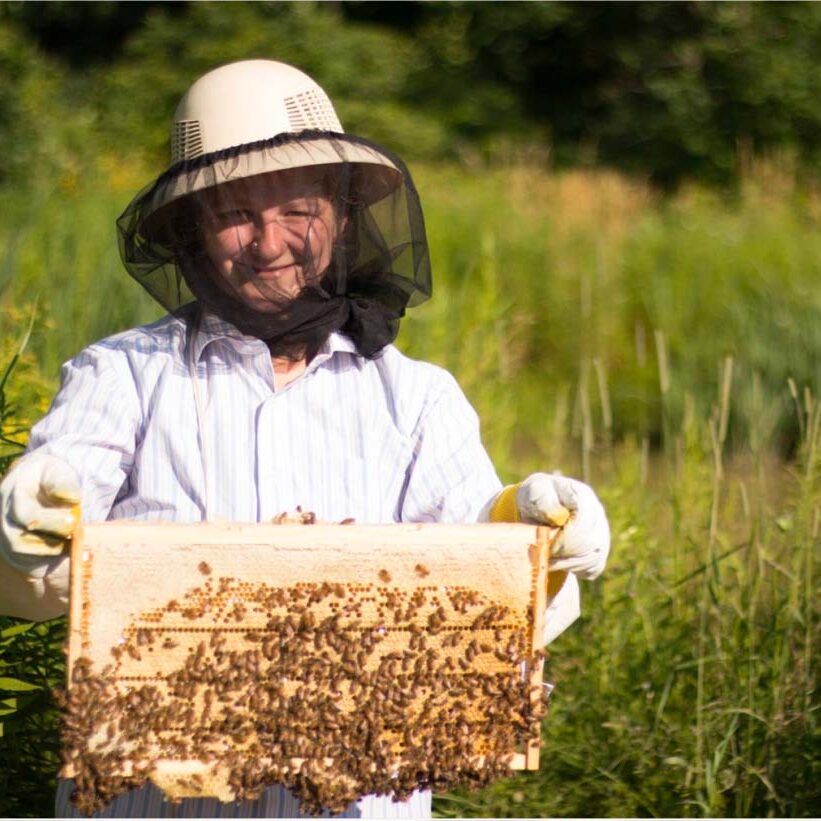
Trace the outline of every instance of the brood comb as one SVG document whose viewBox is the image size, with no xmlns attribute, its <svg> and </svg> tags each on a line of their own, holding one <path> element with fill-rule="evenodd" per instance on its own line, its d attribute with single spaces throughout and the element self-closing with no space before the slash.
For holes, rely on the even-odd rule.
<svg viewBox="0 0 821 821">
<path fill-rule="evenodd" d="M 89 814 L 127 790 L 152 781 L 173 801 L 188 796 L 213 796 L 223 801 L 254 798 L 269 784 L 285 784 L 314 812 L 324 808 L 337 812 L 364 794 L 381 793 L 401 799 L 417 788 L 447 789 L 462 784 L 482 784 L 516 769 L 538 767 L 540 722 L 545 710 L 541 646 L 549 544 L 556 530 L 525 525 L 323 525 L 149 524 L 115 522 L 84 526 L 73 542 L 69 652 L 69 686 L 63 702 L 64 776 L 76 779 L 75 804 Z"/>
</svg>

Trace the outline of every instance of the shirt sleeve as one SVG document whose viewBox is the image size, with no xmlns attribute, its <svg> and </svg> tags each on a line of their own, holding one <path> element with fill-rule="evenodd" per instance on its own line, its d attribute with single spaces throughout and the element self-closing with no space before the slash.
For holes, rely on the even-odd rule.
<svg viewBox="0 0 821 821">
<path fill-rule="evenodd" d="M 64 365 L 61 372 L 61 386 L 47 415 L 31 429 L 27 451 L 48 453 L 62 459 L 75 468 L 81 480 L 83 519 L 87 521 L 104 521 L 133 466 L 139 430 L 140 411 L 136 388 L 124 355 L 119 352 L 92 346 Z"/>
<path fill-rule="evenodd" d="M 442 388 L 435 396 L 421 416 L 414 434 L 415 446 L 414 457 L 404 493 L 401 520 L 407 522 L 435 522 L 468 523 L 477 521 L 481 510 L 501 488 L 501 483 L 481 441 L 478 417 L 452 376 L 443 372 Z"/>
<path fill-rule="evenodd" d="M 107 353 L 90 348 L 62 367 L 61 387 L 48 413 L 31 431 L 25 459 L 35 452 L 48 453 L 62 459 L 74 467 L 81 479 L 83 519 L 89 521 L 105 519 L 133 464 L 139 416 L 133 380 L 124 379 Z M 0 560 L 0 606 L 5 614 L 36 620 L 53 618 L 65 612 L 68 604 L 69 564 L 67 555 L 33 562 L 26 573 Z"/>
</svg>

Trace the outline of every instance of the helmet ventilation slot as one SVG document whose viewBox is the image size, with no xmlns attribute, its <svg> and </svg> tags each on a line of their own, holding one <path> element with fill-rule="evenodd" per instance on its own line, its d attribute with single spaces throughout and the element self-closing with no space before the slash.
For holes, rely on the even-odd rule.
<svg viewBox="0 0 821 821">
<path fill-rule="evenodd" d="M 291 126 L 295 131 L 310 128 L 335 131 L 341 131 L 341 126 L 330 102 L 326 95 L 313 89 L 285 98 L 285 106 Z"/>
<path fill-rule="evenodd" d="M 194 158 L 204 153 L 200 120 L 181 120 L 174 123 L 174 130 L 172 136 L 172 162 Z"/>
</svg>

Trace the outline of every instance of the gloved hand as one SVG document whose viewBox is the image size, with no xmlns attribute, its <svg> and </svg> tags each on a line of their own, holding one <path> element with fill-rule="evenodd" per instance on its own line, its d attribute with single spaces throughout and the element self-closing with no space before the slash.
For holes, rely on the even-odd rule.
<svg viewBox="0 0 821 821">
<path fill-rule="evenodd" d="M 48 558 L 60 556 L 80 517 L 81 490 L 78 476 L 71 466 L 55 456 L 36 453 L 25 457 L 7 474 L 0 485 L 0 554 L 7 563 L 18 570 L 28 573 L 50 563 Z"/>
<path fill-rule="evenodd" d="M 604 568 L 610 548 L 610 534 L 608 522 L 603 507 L 592 489 L 584 483 L 555 474 L 535 473 L 526 478 L 522 483 L 504 488 L 492 503 L 488 512 L 489 521 L 521 521 L 533 524 L 547 524 L 564 528 L 551 550 L 550 570 L 571 571 L 579 577 L 591 579 L 597 577 Z"/>
<path fill-rule="evenodd" d="M 506 487 L 489 501 L 479 516 L 480 521 L 503 522 L 526 522 L 532 524 L 545 524 L 562 529 L 551 548 L 547 589 L 548 606 L 545 615 L 543 641 L 548 645 L 580 616 L 579 586 L 576 577 L 595 578 L 604 569 L 610 546 L 610 532 L 604 509 L 592 489 L 584 483 L 553 474 L 534 473 L 519 484 Z"/>
<path fill-rule="evenodd" d="M 597 577 L 604 570 L 610 547 L 610 533 L 608 521 L 602 504 L 590 486 L 582 482 L 554 474 L 534 473 L 521 483 L 516 493 L 516 501 L 522 521 L 535 524 L 562 524 L 555 520 L 555 511 L 560 506 L 569 511 L 569 517 L 551 552 L 551 569 L 572 571 L 578 577 L 589 579 Z"/>
</svg>

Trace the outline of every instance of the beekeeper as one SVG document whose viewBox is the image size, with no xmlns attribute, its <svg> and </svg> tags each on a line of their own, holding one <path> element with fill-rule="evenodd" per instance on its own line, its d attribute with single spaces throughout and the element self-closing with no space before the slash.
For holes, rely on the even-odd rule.
<svg viewBox="0 0 821 821">
<path fill-rule="evenodd" d="M 47 415 L 32 429 L 27 451 L 0 485 L 0 609 L 7 614 L 41 621 L 67 612 L 68 564 L 64 542 L 76 525 L 78 503 L 86 520 L 126 519 L 195 522 L 210 519 L 261 522 L 300 506 L 325 521 L 396 522 L 552 521 L 564 507 L 572 514 L 552 555 L 553 585 L 545 641 L 549 641 L 579 615 L 576 577 L 593 578 L 603 570 L 609 548 L 608 524 L 601 504 L 587 484 L 542 472 L 504 489 L 481 443 L 477 416 L 450 374 L 433 365 L 408 359 L 393 346 L 403 312 L 431 296 L 431 273 L 422 210 L 407 167 L 393 153 L 365 139 L 345 134 L 325 92 L 304 73 L 276 61 L 250 60 L 223 66 L 198 79 L 183 97 L 174 116 L 171 167 L 132 201 L 118 221 L 121 256 L 128 272 L 170 312 L 164 319 L 96 342 L 63 366 L 61 387 Z M 224 805 L 212 799 L 190 800 L 184 808 L 168 806 L 155 788 L 147 787 L 116 799 L 105 812 L 120 816 L 178 815 L 283 817 L 299 814 L 298 802 L 283 788 L 271 787 L 256 801 Z M 403 804 L 370 795 L 349 808 L 348 816 L 429 818 L 431 794 L 419 791 Z M 57 815 L 71 815 L 70 784 L 60 784 Z"/>
</svg>

